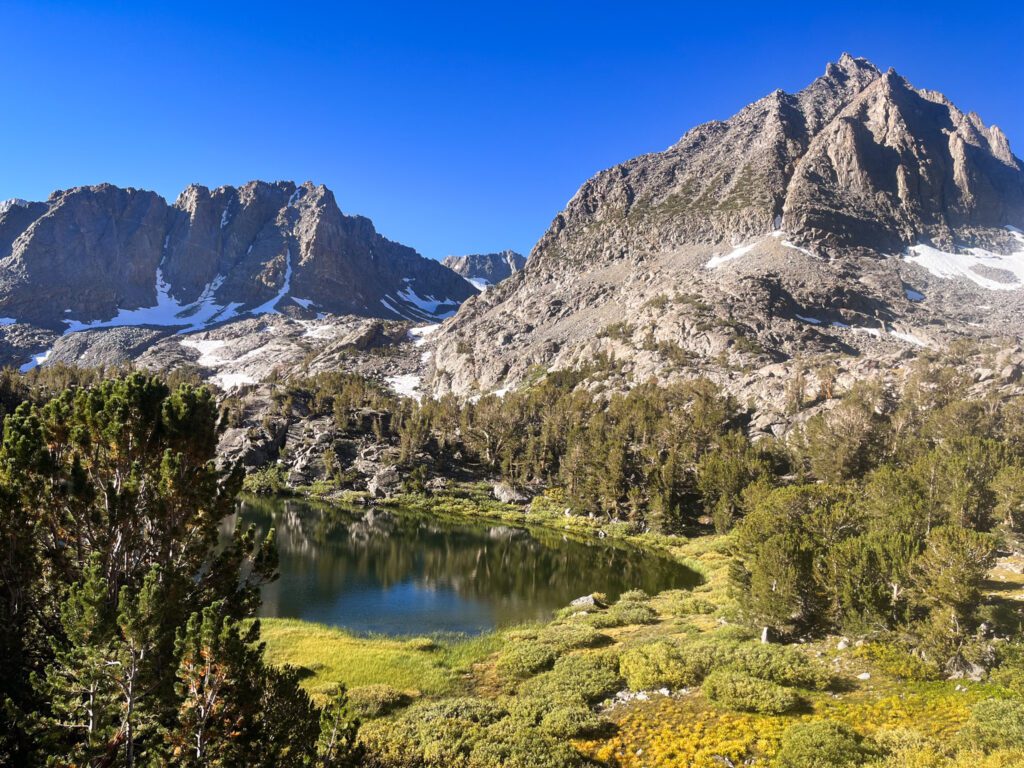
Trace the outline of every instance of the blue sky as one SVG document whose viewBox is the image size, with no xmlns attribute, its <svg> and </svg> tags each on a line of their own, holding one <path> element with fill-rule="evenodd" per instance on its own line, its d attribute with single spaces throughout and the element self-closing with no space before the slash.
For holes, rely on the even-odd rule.
<svg viewBox="0 0 1024 768">
<path fill-rule="evenodd" d="M 513 248 L 526 253 L 582 182 L 597 171 L 641 153 L 662 150 L 698 122 L 724 118 L 775 88 L 799 90 L 845 50 L 897 70 L 917 86 L 941 90 L 962 108 L 1004 128 L 1018 156 L 1024 155 L 1024 57 L 1020 46 L 1024 4 L 987 3 L 740 3 L 726 5 L 644 2 L 397 3 L 85 2 L 2 0 L 0 15 L 0 197 L 45 198 L 52 189 L 105 181 L 156 190 L 172 199 L 190 182 L 237 185 L 253 178 L 311 180 L 333 188 L 342 211 L 370 216 L 382 233 L 432 256 Z"/>
</svg>

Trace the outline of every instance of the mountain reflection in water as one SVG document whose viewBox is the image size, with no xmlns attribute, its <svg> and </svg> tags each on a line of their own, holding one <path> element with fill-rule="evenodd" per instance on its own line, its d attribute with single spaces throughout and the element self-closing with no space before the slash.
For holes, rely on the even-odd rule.
<svg viewBox="0 0 1024 768">
<path fill-rule="evenodd" d="M 678 563 L 605 540 L 578 541 L 558 533 L 471 522 L 451 522 L 405 512 L 376 509 L 352 509 L 285 499 L 247 498 L 239 503 L 239 512 L 225 523 L 226 534 L 238 523 L 255 525 L 260 535 L 276 527 L 281 578 L 264 588 L 261 616 L 298 618 L 362 632 L 411 635 L 445 632 L 478 633 L 494 627 L 550 618 L 552 611 L 585 594 L 602 591 L 612 598 L 634 587 L 650 592 L 696 585 L 700 577 Z"/>
</svg>

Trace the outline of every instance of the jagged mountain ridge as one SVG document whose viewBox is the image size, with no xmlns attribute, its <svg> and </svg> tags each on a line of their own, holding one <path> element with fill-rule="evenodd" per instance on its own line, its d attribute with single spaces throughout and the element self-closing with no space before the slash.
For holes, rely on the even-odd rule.
<svg viewBox="0 0 1024 768">
<path fill-rule="evenodd" d="M 447 315 L 476 290 L 439 264 L 379 235 L 366 217 L 343 215 L 327 187 L 255 181 L 238 188 L 190 186 L 171 205 L 156 193 L 106 184 L 55 192 L 46 203 L 11 202 L 0 210 L 0 314 L 18 322 L 54 330 L 137 324 L 192 325 L 225 320 L 238 315 L 292 306 L 316 312 L 426 321 Z M 165 311 L 135 312 L 163 307 Z"/>
<path fill-rule="evenodd" d="M 708 375 L 742 395 L 765 368 L 808 355 L 839 355 L 859 367 L 924 346 L 941 347 L 951 335 L 991 336 L 1021 329 L 1021 288 L 1024 281 L 1024 167 L 1000 130 L 960 111 L 939 93 L 915 89 L 892 70 L 884 73 L 868 61 L 845 54 L 808 87 L 793 95 L 777 90 L 724 121 L 712 121 L 692 129 L 668 150 L 635 158 L 596 175 L 582 186 L 531 252 L 525 271 L 466 303 L 434 336 L 433 391 L 467 394 L 512 388 L 542 370 L 583 365 L 602 354 L 616 358 L 630 378 Z"/>
<path fill-rule="evenodd" d="M 526 257 L 512 250 L 508 249 L 500 252 L 484 254 L 471 254 L 460 256 L 449 255 L 443 259 L 441 263 L 467 280 L 477 288 L 482 289 L 493 285 L 509 277 L 514 273 L 522 270 L 526 263 Z"/>
<path fill-rule="evenodd" d="M 784 229 L 808 241 L 885 249 L 908 245 L 922 236 L 947 244 L 953 228 L 1012 225 L 1024 207 L 1023 165 L 1010 151 L 1007 139 L 998 128 L 986 128 L 976 114 L 965 115 L 937 92 L 915 90 L 893 70 L 883 73 L 871 63 L 845 54 L 797 95 L 777 90 L 724 121 L 713 121 L 693 128 L 665 152 L 642 156 L 600 173 L 584 184 L 533 250 L 537 256 L 570 250 L 582 228 L 609 222 L 618 224 L 608 249 L 627 239 L 630 250 L 663 248 L 674 243 L 718 243 Z M 868 224 L 859 215 L 874 197 L 879 210 L 888 215 L 882 225 L 850 229 L 844 223 Z"/>
</svg>

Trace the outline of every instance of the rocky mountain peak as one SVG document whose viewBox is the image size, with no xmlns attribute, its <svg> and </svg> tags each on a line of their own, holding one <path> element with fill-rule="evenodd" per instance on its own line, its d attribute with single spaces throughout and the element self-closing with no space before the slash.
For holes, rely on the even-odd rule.
<svg viewBox="0 0 1024 768">
<path fill-rule="evenodd" d="M 842 75 L 849 77 L 866 77 L 869 81 L 880 74 L 880 70 L 870 61 L 862 57 L 856 57 L 844 51 L 836 62 L 831 62 L 826 65 L 825 76 L 838 77 Z"/>
<path fill-rule="evenodd" d="M 512 388 L 539 370 L 586 366 L 596 359 L 615 360 L 622 381 L 709 375 L 739 396 L 762 396 L 743 372 L 821 355 L 898 354 L 943 344 L 946 338 L 1019 329 L 1024 270 L 1024 169 L 1002 133 L 936 92 L 917 89 L 895 71 L 845 53 L 808 86 L 795 93 L 776 90 L 728 118 L 697 125 L 666 151 L 639 156 L 599 173 L 584 183 L 531 251 L 530 268 L 469 303 L 435 335 L 433 391 L 467 393 Z"/>
<path fill-rule="evenodd" d="M 477 288 L 482 289 L 489 287 L 498 283 L 523 269 L 526 264 L 526 258 L 517 252 L 510 250 L 505 250 L 500 252 L 485 254 L 472 254 L 461 256 L 449 255 L 443 260 L 442 264 L 463 277 Z"/>
<path fill-rule="evenodd" d="M 476 290 L 438 263 L 378 234 L 369 219 L 342 214 L 331 191 L 321 184 L 253 181 L 240 187 L 189 185 L 171 205 L 154 192 L 105 184 L 55 191 L 46 203 L 10 204 L 0 211 L 0 315 L 18 323 L 56 331 L 127 325 L 150 325 L 195 328 L 244 314 L 290 311 L 312 315 L 328 313 L 427 321 L 450 313 Z"/>
<path fill-rule="evenodd" d="M 894 252 L 923 240 L 951 247 L 960 242 L 1003 240 L 1005 226 L 1019 226 L 1024 219 L 1024 175 L 1002 134 L 994 135 L 979 118 L 966 115 L 940 94 L 916 89 L 892 69 L 859 92 L 812 141 L 795 169 L 786 197 L 783 226 L 808 241 Z"/>
</svg>

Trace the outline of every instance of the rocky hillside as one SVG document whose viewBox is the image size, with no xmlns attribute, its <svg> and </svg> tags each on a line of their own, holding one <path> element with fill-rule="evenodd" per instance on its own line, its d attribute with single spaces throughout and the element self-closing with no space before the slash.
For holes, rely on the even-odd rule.
<svg viewBox="0 0 1024 768">
<path fill-rule="evenodd" d="M 0 205 L 0 354 L 1 362 L 22 364 L 29 353 L 42 357 L 60 336 L 101 329 L 133 327 L 135 340 L 170 332 L 196 331 L 241 318 L 281 312 L 309 320 L 334 315 L 431 322 L 449 315 L 477 290 L 442 265 L 378 234 L 369 219 L 342 214 L 330 190 L 311 184 L 255 182 L 237 188 L 189 186 L 172 205 L 154 192 L 103 185 L 54 192 L 44 204 L 15 200 Z M 111 336 L 92 334 L 89 338 L 111 340 Z M 131 347 L 129 357 L 142 351 Z"/>
<path fill-rule="evenodd" d="M 1012 154 L 1005 136 L 972 113 L 964 113 L 938 92 L 915 88 L 894 71 L 883 72 L 865 60 L 845 55 L 800 93 L 773 92 L 727 120 L 710 122 L 692 129 L 666 151 L 629 160 L 586 181 L 534 248 L 524 271 L 470 301 L 435 336 L 433 391 L 467 394 L 512 388 L 548 370 L 611 360 L 628 380 L 709 375 L 732 391 L 778 410 L 784 384 L 796 366 L 827 359 L 857 378 L 964 335 L 1000 347 L 1015 344 L 1024 305 L 1024 164 Z"/>
<path fill-rule="evenodd" d="M 460 256 L 448 256 L 441 263 L 460 275 L 481 290 L 496 284 L 525 268 L 526 258 L 517 252 L 510 250 L 506 250 L 497 253 L 483 254 L 475 254 Z"/>
</svg>

